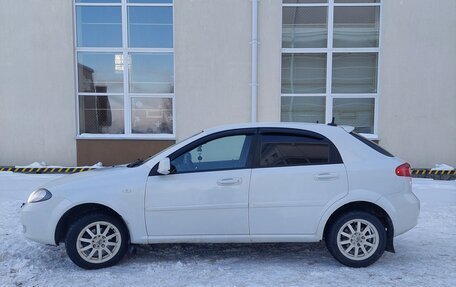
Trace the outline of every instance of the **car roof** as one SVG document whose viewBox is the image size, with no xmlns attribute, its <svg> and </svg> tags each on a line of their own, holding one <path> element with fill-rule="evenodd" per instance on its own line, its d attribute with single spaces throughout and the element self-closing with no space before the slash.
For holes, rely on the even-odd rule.
<svg viewBox="0 0 456 287">
<path fill-rule="evenodd" d="M 244 123 L 224 125 L 219 126 L 206 129 L 203 130 L 203 132 L 208 133 L 213 133 L 228 130 L 238 129 L 255 128 L 282 128 L 301 129 L 319 132 L 330 132 L 341 128 L 345 130 L 346 132 L 350 132 L 354 130 L 354 128 L 350 126 L 332 126 L 323 124 L 315 123 L 290 122 L 250 122 L 248 123 Z"/>
</svg>

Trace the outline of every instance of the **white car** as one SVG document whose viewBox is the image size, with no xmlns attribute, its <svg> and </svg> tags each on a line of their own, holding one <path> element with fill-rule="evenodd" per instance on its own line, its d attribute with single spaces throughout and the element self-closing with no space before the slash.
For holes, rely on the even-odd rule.
<svg viewBox="0 0 456 287">
<path fill-rule="evenodd" d="M 120 261 L 131 244 L 178 243 L 203 243 L 310 242 L 325 240 L 330 253 L 343 264 L 353 267 L 366 267 L 381 257 L 384 251 L 394 252 L 393 238 L 416 226 L 420 207 L 419 199 L 411 191 L 410 166 L 373 143 L 358 135 L 348 127 L 298 123 L 249 123 L 209 129 L 179 143 L 144 161 L 137 161 L 131 164 L 71 175 L 50 182 L 31 194 L 21 213 L 23 228 L 26 237 L 41 243 L 55 245 L 64 242 L 68 255 L 74 263 L 83 268 L 93 269 L 111 266 Z"/>
</svg>

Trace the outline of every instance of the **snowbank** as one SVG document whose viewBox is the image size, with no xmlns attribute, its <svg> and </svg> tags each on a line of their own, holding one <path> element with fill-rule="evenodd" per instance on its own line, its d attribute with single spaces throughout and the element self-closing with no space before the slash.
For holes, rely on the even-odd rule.
<svg viewBox="0 0 456 287">
<path fill-rule="evenodd" d="M 440 171 L 444 170 L 442 171 L 451 171 L 455 169 L 454 167 L 444 164 L 437 164 L 430 170 L 434 171 L 436 170 Z"/>
<path fill-rule="evenodd" d="M 34 162 L 30 164 L 23 166 L 16 166 L 14 167 L 21 168 L 74 168 L 72 167 L 64 166 L 46 165 L 46 163 L 44 162 Z M 91 166 L 76 166 L 79 168 L 102 168 L 103 166 L 104 165 L 100 162 L 97 163 Z"/>
</svg>

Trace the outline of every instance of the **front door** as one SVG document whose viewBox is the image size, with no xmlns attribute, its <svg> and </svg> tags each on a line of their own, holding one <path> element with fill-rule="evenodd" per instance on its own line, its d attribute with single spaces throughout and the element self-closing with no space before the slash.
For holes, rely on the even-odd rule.
<svg viewBox="0 0 456 287">
<path fill-rule="evenodd" d="M 253 131 L 244 131 L 227 132 L 209 136 L 188 145 L 170 156 L 172 172 L 168 175 L 150 175 L 147 182 L 145 205 L 147 230 L 149 236 L 180 236 L 184 237 L 204 235 L 214 236 L 223 235 L 249 235 L 248 217 L 248 196 L 251 172 L 250 166 L 251 162 L 250 152 L 253 135 Z"/>
</svg>

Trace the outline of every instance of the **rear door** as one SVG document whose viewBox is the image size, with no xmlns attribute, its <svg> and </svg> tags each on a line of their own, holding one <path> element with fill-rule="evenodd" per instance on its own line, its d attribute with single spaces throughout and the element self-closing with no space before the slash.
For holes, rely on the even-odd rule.
<svg viewBox="0 0 456 287">
<path fill-rule="evenodd" d="M 328 205 L 346 195 L 348 191 L 347 176 L 344 165 L 336 148 L 331 141 L 318 133 L 287 129 L 261 129 L 260 134 L 260 141 L 256 153 L 256 165 L 252 172 L 250 189 L 249 210 L 250 233 L 254 240 L 254 235 L 276 235 L 311 234 L 315 233 L 323 211 Z"/>
</svg>

